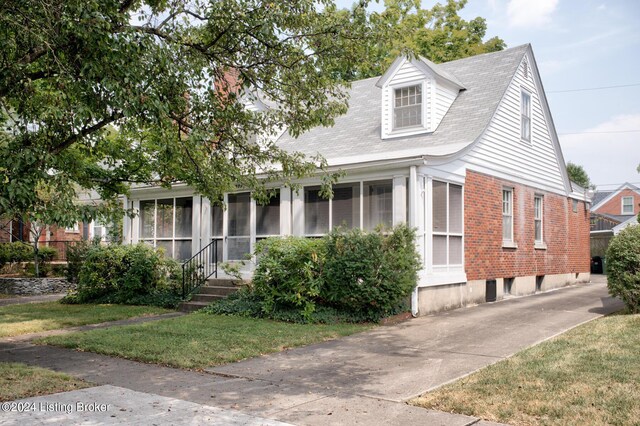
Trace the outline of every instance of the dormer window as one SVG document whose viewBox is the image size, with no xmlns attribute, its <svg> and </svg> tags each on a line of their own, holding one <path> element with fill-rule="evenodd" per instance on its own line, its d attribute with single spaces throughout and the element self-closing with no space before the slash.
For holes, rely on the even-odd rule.
<svg viewBox="0 0 640 426">
<path fill-rule="evenodd" d="M 422 125 L 422 89 L 421 84 L 407 87 L 395 89 L 394 100 L 394 121 L 393 126 L 394 130 L 408 128 Z"/>
</svg>

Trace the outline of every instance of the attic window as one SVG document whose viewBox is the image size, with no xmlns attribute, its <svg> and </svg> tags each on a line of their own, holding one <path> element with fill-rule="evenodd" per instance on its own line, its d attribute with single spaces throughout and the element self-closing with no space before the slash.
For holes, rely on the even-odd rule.
<svg viewBox="0 0 640 426">
<path fill-rule="evenodd" d="M 418 126 L 422 125 L 422 100 L 421 85 L 416 85 L 402 88 L 395 89 L 394 104 L 394 129 L 400 129 Z"/>
<path fill-rule="evenodd" d="M 522 90 L 521 95 L 521 139 L 524 141 L 531 142 L 531 96 L 527 91 Z"/>
<path fill-rule="evenodd" d="M 526 79 L 530 78 L 529 77 L 529 72 L 528 63 L 526 59 L 523 62 L 523 77 Z"/>
</svg>

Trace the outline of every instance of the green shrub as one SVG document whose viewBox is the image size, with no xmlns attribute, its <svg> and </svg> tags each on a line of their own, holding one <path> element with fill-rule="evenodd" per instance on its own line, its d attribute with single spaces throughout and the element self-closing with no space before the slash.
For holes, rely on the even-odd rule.
<svg viewBox="0 0 640 426">
<path fill-rule="evenodd" d="M 77 291 L 64 301 L 68 303 L 108 303 L 142 305 L 152 305 L 166 307 L 176 307 L 180 300 L 180 268 L 178 263 L 172 259 L 165 258 L 162 253 L 145 244 L 136 245 L 110 245 L 104 246 L 92 245 L 88 250 L 78 273 Z"/>
<path fill-rule="evenodd" d="M 608 274 L 607 278 L 609 293 L 613 296 L 620 297 L 627 307 L 633 313 L 640 313 L 640 225 L 626 227 L 616 236 L 611 241 L 607 250 L 606 257 Z"/>
<path fill-rule="evenodd" d="M 78 277 L 82 266 L 85 261 L 90 249 L 97 244 L 94 244 L 86 240 L 82 240 L 76 243 L 71 244 L 67 247 L 66 252 L 67 264 L 65 274 L 67 281 L 71 283 L 78 283 Z"/>
<path fill-rule="evenodd" d="M 327 254 L 323 272 L 324 284 L 322 295 L 331 305 L 371 320 L 377 320 L 406 308 L 406 303 L 417 282 L 417 273 L 420 268 L 420 260 L 415 248 L 415 232 L 404 225 L 399 225 L 387 234 L 380 230 L 367 233 L 357 229 L 347 231 L 335 230 L 326 237 Z"/>
<path fill-rule="evenodd" d="M 308 317 L 315 308 L 317 298 L 320 294 L 322 283 L 321 271 L 325 255 L 325 244 L 323 239 L 311 239 L 300 237 L 288 237 L 284 238 L 269 238 L 258 243 L 255 252 L 258 262 L 253 278 L 254 290 L 258 298 L 262 300 L 263 312 L 271 312 L 281 307 L 295 307 Z"/>
<path fill-rule="evenodd" d="M 53 247 L 47 246 L 39 246 L 38 249 L 38 259 L 43 262 L 48 262 L 52 260 L 56 257 L 58 252 L 56 251 L 58 250 Z M 31 256 L 33 259 L 33 248 L 31 252 Z"/>
<path fill-rule="evenodd" d="M 258 318 L 263 317 L 265 313 L 262 308 L 263 304 L 262 299 L 258 297 L 252 289 L 246 288 L 241 288 L 236 292 L 231 294 L 227 297 L 216 302 L 200 310 L 204 313 L 207 313 L 221 315 L 232 315 Z"/>
<path fill-rule="evenodd" d="M 12 242 L 10 243 L 0 243 L 0 267 L 1 267 L 8 263 L 12 263 L 33 261 L 34 257 L 33 247 L 27 243 L 21 242 Z"/>
<path fill-rule="evenodd" d="M 41 262 L 38 266 L 38 277 L 46 277 L 51 276 L 52 272 L 52 267 L 50 264 Z M 25 276 L 36 277 L 35 268 L 35 264 L 32 262 L 25 264 L 21 274 Z"/>
<path fill-rule="evenodd" d="M 346 311 L 342 311 L 336 308 L 328 306 L 317 305 L 312 313 L 306 315 L 300 309 L 293 307 L 280 306 L 272 311 L 266 312 L 262 309 L 263 304 L 263 300 L 258 297 L 252 289 L 244 288 L 202 309 L 200 312 L 209 314 L 224 315 L 232 315 L 245 317 L 264 318 L 280 321 L 298 323 L 330 324 L 341 323 L 360 323 L 368 321 L 369 319 L 351 312 Z"/>
<path fill-rule="evenodd" d="M 368 233 L 358 230 L 335 230 L 323 239 L 312 239 L 300 237 L 272 238 L 259 242 L 255 252 L 258 263 L 253 278 L 253 289 L 248 289 L 224 301 L 218 302 L 206 310 L 212 313 L 262 317 L 291 322 L 351 322 L 374 321 L 386 316 L 406 310 L 408 298 L 417 282 L 417 272 L 420 267 L 419 257 L 415 249 L 415 233 L 406 226 L 399 226 L 387 234 L 380 231 Z"/>
</svg>

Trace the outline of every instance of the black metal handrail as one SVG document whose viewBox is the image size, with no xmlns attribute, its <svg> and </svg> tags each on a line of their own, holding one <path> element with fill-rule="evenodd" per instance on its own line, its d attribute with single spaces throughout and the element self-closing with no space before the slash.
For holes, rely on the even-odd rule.
<svg viewBox="0 0 640 426">
<path fill-rule="evenodd" d="M 185 299 L 203 285 L 210 276 L 214 275 L 217 279 L 217 241 L 213 241 L 206 246 L 188 260 L 182 264 L 182 298 Z"/>
</svg>

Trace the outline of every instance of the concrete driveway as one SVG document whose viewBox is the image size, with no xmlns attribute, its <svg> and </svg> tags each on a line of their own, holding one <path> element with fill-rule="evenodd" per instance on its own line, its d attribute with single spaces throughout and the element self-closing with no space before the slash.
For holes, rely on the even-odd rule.
<svg viewBox="0 0 640 426">
<path fill-rule="evenodd" d="M 260 416 L 297 424 L 397 424 L 411 422 L 422 424 L 470 424 L 478 419 L 433 412 L 405 405 L 405 401 L 509 356 L 522 349 L 561 333 L 575 326 L 621 308 L 623 304 L 609 297 L 603 278 L 595 275 L 593 283 L 490 304 L 485 304 L 415 319 L 399 325 L 384 327 L 345 338 L 214 368 L 202 373 L 174 369 L 57 348 L 5 343 L 0 345 L 0 361 L 22 361 L 66 372 L 98 384 L 107 384 L 227 409 L 238 410 Z"/>
</svg>

